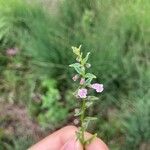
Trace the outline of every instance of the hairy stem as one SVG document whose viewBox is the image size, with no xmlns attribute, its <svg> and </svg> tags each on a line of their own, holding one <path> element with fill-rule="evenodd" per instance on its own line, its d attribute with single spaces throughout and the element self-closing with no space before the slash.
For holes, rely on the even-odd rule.
<svg viewBox="0 0 150 150">
<path fill-rule="evenodd" d="M 82 102 L 82 106 L 81 110 L 82 112 L 80 120 L 81 120 L 81 137 L 82 141 L 81 141 L 83 145 L 84 148 L 85 144 L 84 146 L 85 142 L 84 134 L 85 130 L 84 125 L 85 111 L 86 109 L 85 105 L 86 101 L 84 98 Z"/>
</svg>

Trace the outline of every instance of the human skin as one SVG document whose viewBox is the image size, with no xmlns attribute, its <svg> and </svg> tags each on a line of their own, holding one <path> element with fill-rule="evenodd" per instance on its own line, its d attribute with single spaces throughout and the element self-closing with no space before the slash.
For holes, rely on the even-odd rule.
<svg viewBox="0 0 150 150">
<path fill-rule="evenodd" d="M 30 148 L 27 150 L 83 150 L 83 148 L 79 141 L 76 141 L 76 137 L 75 133 L 78 129 L 74 126 L 67 126 L 59 130 L 48 136 L 41 141 L 34 145 Z M 109 150 L 105 143 L 101 140 L 99 138 L 95 138 L 92 142 L 91 144 L 87 145 L 85 149 L 88 150 Z M 85 137 L 88 138 L 92 136 L 90 133 L 85 133 Z"/>
</svg>

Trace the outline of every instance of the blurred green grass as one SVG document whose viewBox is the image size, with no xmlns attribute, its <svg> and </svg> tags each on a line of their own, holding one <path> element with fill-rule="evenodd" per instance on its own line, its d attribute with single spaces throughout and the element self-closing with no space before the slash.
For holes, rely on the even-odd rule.
<svg viewBox="0 0 150 150">
<path fill-rule="evenodd" d="M 110 147 L 110 149 L 117 150 L 127 149 L 130 150 L 147 150 L 149 146 L 150 133 L 149 128 L 150 122 L 149 117 L 150 111 L 149 107 L 150 89 L 150 18 L 150 0 L 118 0 L 114 1 L 106 0 L 84 0 L 84 2 L 80 0 L 68 0 L 58 3 L 57 9 L 57 13 L 53 13 L 37 3 L 33 2 L 31 3 L 18 0 L 10 0 L 6 1 L 0 0 L 0 92 L 1 98 L 7 103 L 14 103 L 17 105 L 25 105 L 33 119 L 37 120 L 39 124 L 49 124 L 50 129 L 53 130 L 57 127 L 60 127 L 72 121 L 73 109 L 77 103 L 70 102 L 73 98 L 70 93 L 73 89 L 73 85 L 71 81 L 71 77 L 73 73 L 69 70 L 68 65 L 73 62 L 71 46 L 77 46 L 81 44 L 85 52 L 91 51 L 90 61 L 92 65 L 91 72 L 96 73 L 99 82 L 103 83 L 105 87 L 105 92 L 100 96 L 100 100 L 93 110 L 91 111 L 93 115 L 97 115 L 100 120 L 96 124 L 92 124 L 90 130 L 97 130 L 99 135 Z M 6 51 L 9 48 L 16 48 L 20 49 L 16 56 L 12 57 L 7 56 Z M 60 112 L 60 107 L 64 108 L 63 112 L 64 116 L 54 118 L 52 123 L 47 117 L 56 112 L 58 117 Z M 46 94 L 52 91 L 58 90 L 61 99 L 57 99 L 57 95 L 52 101 L 51 96 Z M 43 86 L 43 82 L 53 83 L 53 79 L 57 81 L 55 86 Z M 42 105 L 47 102 L 41 97 L 45 97 L 50 100 L 52 102 L 46 105 L 46 112 Z M 62 118 L 66 118 L 61 125 L 59 123 Z M 51 109 L 51 105 L 56 105 L 55 109 Z M 59 104 L 52 103 L 55 99 Z"/>
</svg>

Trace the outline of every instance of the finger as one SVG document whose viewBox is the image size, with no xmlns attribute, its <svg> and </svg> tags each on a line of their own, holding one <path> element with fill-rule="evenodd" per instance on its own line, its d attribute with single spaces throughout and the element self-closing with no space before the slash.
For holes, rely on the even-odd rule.
<svg viewBox="0 0 150 150">
<path fill-rule="evenodd" d="M 87 145 L 86 146 L 86 150 L 109 150 L 105 143 L 100 139 L 99 138 L 95 138 L 92 142 L 91 144 Z M 90 133 L 86 133 L 85 135 L 86 139 L 89 139 L 92 135 Z"/>
<path fill-rule="evenodd" d="M 68 139 L 68 143 L 67 141 L 61 149 L 62 150 L 83 150 L 82 146 L 79 141 L 77 141 L 75 137 L 73 139 L 72 137 L 69 141 Z"/>
<path fill-rule="evenodd" d="M 41 141 L 30 148 L 28 149 L 31 150 L 60 150 L 61 148 L 70 138 L 75 137 L 75 131 L 78 129 L 74 126 L 68 126 L 66 127 L 65 127 L 61 129 L 50 135 Z"/>
<path fill-rule="evenodd" d="M 87 145 L 86 150 L 109 150 L 105 143 L 99 139 L 97 138 L 94 140 L 93 140 L 91 144 Z"/>
</svg>

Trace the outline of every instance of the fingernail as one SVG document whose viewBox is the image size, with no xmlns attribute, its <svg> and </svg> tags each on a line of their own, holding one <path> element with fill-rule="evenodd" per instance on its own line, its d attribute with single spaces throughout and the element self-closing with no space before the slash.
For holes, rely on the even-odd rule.
<svg viewBox="0 0 150 150">
<path fill-rule="evenodd" d="M 79 142 L 77 141 L 73 138 L 74 139 L 71 139 L 65 144 L 61 150 L 82 150 L 82 148 Z"/>
</svg>

